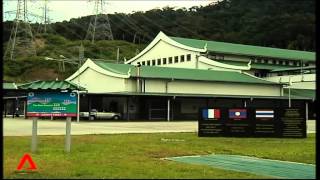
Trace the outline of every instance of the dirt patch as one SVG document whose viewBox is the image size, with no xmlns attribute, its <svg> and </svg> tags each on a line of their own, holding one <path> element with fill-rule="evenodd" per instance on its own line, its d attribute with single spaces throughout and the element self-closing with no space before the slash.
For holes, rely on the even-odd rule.
<svg viewBox="0 0 320 180">
<path fill-rule="evenodd" d="M 45 42 L 46 40 L 41 38 L 38 38 L 34 39 L 34 42 L 37 49 L 42 48 L 44 48 L 46 43 Z"/>
<path fill-rule="evenodd" d="M 31 69 L 31 70 L 24 73 L 25 75 L 25 80 L 31 81 L 36 80 L 56 80 L 57 77 L 60 80 L 62 80 L 62 74 L 57 73 L 54 69 L 48 68 L 38 68 L 36 69 Z"/>
</svg>

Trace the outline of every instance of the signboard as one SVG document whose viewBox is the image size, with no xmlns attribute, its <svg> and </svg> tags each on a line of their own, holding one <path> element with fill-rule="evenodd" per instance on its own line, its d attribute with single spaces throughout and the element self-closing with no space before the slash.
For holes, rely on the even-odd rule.
<svg viewBox="0 0 320 180">
<path fill-rule="evenodd" d="M 27 116 L 30 117 L 52 117 L 50 116 L 59 117 L 76 117 L 77 115 L 77 94 L 73 92 L 30 92 L 28 93 L 27 102 Z"/>
<path fill-rule="evenodd" d="M 261 136 L 262 137 L 273 137 L 280 136 L 280 120 L 277 118 L 275 117 L 279 117 L 277 113 L 278 113 L 278 111 L 272 108 L 258 108 L 253 110 L 254 118 L 253 135 L 257 137 Z"/>
<path fill-rule="evenodd" d="M 199 128 L 199 136 L 206 136 L 210 134 L 213 136 L 220 136 L 224 135 L 224 122 L 222 121 L 221 114 L 224 111 L 220 108 L 212 108 L 208 109 L 202 109 L 200 118 L 201 122 L 201 123 L 197 124 L 199 125 L 198 130 Z"/>
<path fill-rule="evenodd" d="M 248 109 L 244 108 L 230 108 L 232 109 L 228 109 L 228 116 L 226 122 L 225 135 L 228 136 L 250 136 L 251 132 L 251 123 L 248 114 Z"/>
<path fill-rule="evenodd" d="M 222 108 L 217 107 L 213 108 L 203 108 L 199 111 L 198 134 L 199 137 L 206 136 L 213 136 L 256 137 L 299 137 L 306 138 L 306 125 L 305 108 L 277 108 L 277 109 L 268 107 L 262 108 Z"/>
<path fill-rule="evenodd" d="M 306 137 L 306 116 L 305 111 L 302 107 L 302 109 L 298 108 L 284 108 L 286 109 L 282 109 L 281 114 L 281 118 L 280 116 L 281 121 L 281 125 L 282 133 L 281 132 L 282 137 Z"/>
</svg>

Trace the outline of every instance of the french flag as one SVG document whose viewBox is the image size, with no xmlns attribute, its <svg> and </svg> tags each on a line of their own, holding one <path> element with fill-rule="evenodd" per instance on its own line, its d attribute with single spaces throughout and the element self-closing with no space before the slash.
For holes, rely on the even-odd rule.
<svg viewBox="0 0 320 180">
<path fill-rule="evenodd" d="M 236 119 L 243 119 L 247 118 L 247 110 L 245 109 L 229 109 L 229 118 Z"/>
<path fill-rule="evenodd" d="M 220 109 L 203 109 L 202 114 L 203 119 L 220 119 Z"/>
</svg>

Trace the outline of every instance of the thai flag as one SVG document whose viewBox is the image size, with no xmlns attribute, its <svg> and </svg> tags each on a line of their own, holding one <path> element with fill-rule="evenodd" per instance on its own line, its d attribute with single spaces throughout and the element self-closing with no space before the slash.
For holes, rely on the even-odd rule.
<svg viewBox="0 0 320 180">
<path fill-rule="evenodd" d="M 247 118 L 247 110 L 245 109 L 229 109 L 229 118 L 236 119 L 243 119 Z"/>
<path fill-rule="evenodd" d="M 220 119 L 220 109 L 203 109 L 202 114 L 203 119 Z"/>
<path fill-rule="evenodd" d="M 257 108 L 256 113 L 256 118 L 274 118 L 274 110 L 269 110 L 271 109 L 265 110 L 260 109 L 258 110 Z"/>
</svg>

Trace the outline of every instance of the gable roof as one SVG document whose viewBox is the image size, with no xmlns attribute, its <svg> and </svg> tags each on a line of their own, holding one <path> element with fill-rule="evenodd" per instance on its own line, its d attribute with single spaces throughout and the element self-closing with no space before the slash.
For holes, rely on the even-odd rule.
<svg viewBox="0 0 320 180">
<path fill-rule="evenodd" d="M 71 82 L 67 81 L 35 81 L 31 82 L 19 85 L 18 88 L 18 89 L 22 89 L 27 90 L 25 89 L 32 90 L 75 90 L 79 89 L 80 90 L 84 90 L 86 89 L 82 87 L 77 85 Z"/>
<path fill-rule="evenodd" d="M 206 70 L 198 69 L 174 68 L 165 67 L 145 66 L 140 66 L 140 76 L 138 77 L 146 78 L 169 79 L 189 80 L 206 81 L 226 82 L 243 83 L 269 84 L 280 84 L 273 82 L 269 81 L 249 75 L 249 74 L 237 72 L 227 71 Z M 113 73 L 117 73 L 122 75 L 126 75 L 130 74 L 131 77 L 137 77 L 137 67 L 133 65 L 127 64 L 121 64 L 107 63 L 103 61 L 92 61 L 97 65 L 102 68 Z"/>
<path fill-rule="evenodd" d="M 286 59 L 295 60 L 312 61 L 315 61 L 316 57 L 316 56 L 315 52 L 301 51 L 284 49 L 267 47 L 248 45 L 230 43 L 213 41 L 192 39 L 177 37 L 169 37 L 173 40 L 181 44 L 195 48 L 201 48 L 206 47 L 208 51 L 210 51 L 220 53 L 225 53 L 237 55 L 242 55 L 253 56 L 266 57 Z"/>
</svg>

